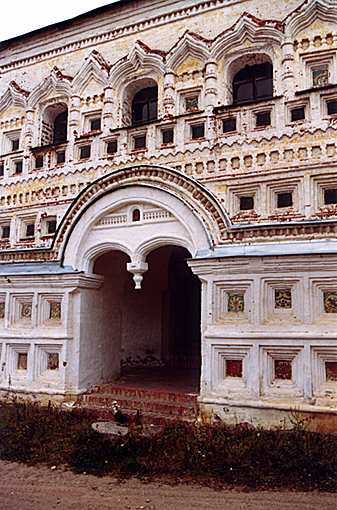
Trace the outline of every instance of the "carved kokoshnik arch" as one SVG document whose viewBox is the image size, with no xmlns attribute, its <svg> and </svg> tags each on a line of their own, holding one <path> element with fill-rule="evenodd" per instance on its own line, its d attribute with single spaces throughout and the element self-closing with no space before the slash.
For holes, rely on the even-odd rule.
<svg viewBox="0 0 337 510">
<path fill-rule="evenodd" d="M 200 250 L 209 249 L 220 243 L 221 239 L 227 231 L 228 220 L 221 206 L 213 194 L 192 178 L 188 177 L 173 169 L 156 166 L 145 165 L 126 168 L 99 178 L 82 191 L 66 213 L 60 225 L 54 241 L 54 249 L 59 255 L 62 264 L 69 265 L 79 270 L 88 271 L 92 269 L 93 259 L 108 249 L 122 249 L 132 259 L 127 269 L 133 273 L 136 284 L 141 278 L 141 274 L 147 270 L 146 257 L 150 251 L 162 245 L 173 244 L 184 246 L 194 255 Z M 158 207 L 161 212 L 159 217 L 176 222 L 174 229 L 168 222 L 165 228 L 152 229 L 150 238 L 138 239 L 136 248 L 132 239 L 124 244 L 118 239 L 113 239 L 113 230 L 109 230 L 109 237 L 98 237 L 93 241 L 94 234 L 90 235 L 100 222 L 104 224 L 104 219 L 122 207 L 129 206 L 137 207 L 138 202 L 148 207 Z M 134 234 L 130 227 L 118 224 L 119 232 L 124 231 L 129 237 Z"/>
</svg>

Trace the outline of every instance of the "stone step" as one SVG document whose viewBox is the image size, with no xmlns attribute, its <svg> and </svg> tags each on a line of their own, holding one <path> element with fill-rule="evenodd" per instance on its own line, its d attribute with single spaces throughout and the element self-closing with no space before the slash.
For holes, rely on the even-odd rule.
<svg viewBox="0 0 337 510">
<path fill-rule="evenodd" d="M 172 402 L 157 400 L 147 400 L 127 398 L 114 398 L 116 397 L 109 394 L 92 393 L 83 396 L 82 401 L 86 407 L 90 407 L 111 408 L 115 402 L 122 411 L 128 410 L 137 411 L 137 410 L 143 413 L 158 413 L 162 415 L 173 416 L 177 418 L 188 417 L 195 417 L 197 410 L 197 406 L 196 401 L 180 403 L 181 402 Z"/>
<path fill-rule="evenodd" d="M 187 393 L 173 392 L 165 390 L 155 389 L 151 390 L 147 389 L 117 386 L 108 384 L 110 385 L 100 385 L 93 388 L 88 395 L 95 394 L 102 394 L 109 395 L 116 400 L 119 398 L 130 398 L 143 400 L 153 400 L 184 403 L 196 403 L 198 395 L 195 393 Z"/>
</svg>

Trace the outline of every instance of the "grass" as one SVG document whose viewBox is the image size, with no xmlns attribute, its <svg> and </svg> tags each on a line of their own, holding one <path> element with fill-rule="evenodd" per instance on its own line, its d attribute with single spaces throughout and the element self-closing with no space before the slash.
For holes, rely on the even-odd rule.
<svg viewBox="0 0 337 510">
<path fill-rule="evenodd" d="M 245 425 L 229 426 L 222 423 L 213 425 L 178 422 L 167 425 L 153 435 L 145 435 L 135 427 L 127 436 L 108 439 L 90 428 L 95 418 L 84 410 L 65 411 L 58 407 L 50 406 L 42 408 L 35 404 L 14 402 L 0 406 L 0 459 L 35 464 L 64 465 L 76 472 L 92 473 L 99 476 L 112 474 L 122 477 L 130 476 L 183 478 L 187 476 L 224 486 L 237 485 L 253 488 L 293 488 L 309 490 L 315 489 L 337 491 L 337 436 L 307 431 L 304 423 L 296 422 L 292 430 L 279 429 L 275 430 L 256 429 Z"/>
</svg>

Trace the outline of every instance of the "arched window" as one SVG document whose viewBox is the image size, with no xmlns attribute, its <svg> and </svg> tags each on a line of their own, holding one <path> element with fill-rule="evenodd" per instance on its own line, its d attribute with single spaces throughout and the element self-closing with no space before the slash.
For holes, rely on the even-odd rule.
<svg viewBox="0 0 337 510">
<path fill-rule="evenodd" d="M 135 125 L 155 120 L 157 119 L 158 107 L 158 90 L 157 85 L 153 87 L 144 88 L 137 92 L 134 97 L 132 103 L 132 124 Z"/>
<path fill-rule="evenodd" d="M 62 102 L 50 105 L 46 108 L 43 113 L 41 129 L 41 145 L 49 145 L 53 144 L 55 145 L 63 143 L 67 141 L 68 108 L 66 104 Z"/>
<path fill-rule="evenodd" d="M 273 67 L 271 63 L 266 62 L 264 63 L 251 65 L 247 65 L 235 74 L 233 81 L 233 102 L 237 104 L 253 100 L 272 98 L 273 92 Z"/>
<path fill-rule="evenodd" d="M 58 144 L 63 143 L 67 141 L 67 130 L 68 116 L 68 112 L 67 110 L 60 113 L 55 117 L 53 129 L 53 142 L 54 144 Z"/>
</svg>

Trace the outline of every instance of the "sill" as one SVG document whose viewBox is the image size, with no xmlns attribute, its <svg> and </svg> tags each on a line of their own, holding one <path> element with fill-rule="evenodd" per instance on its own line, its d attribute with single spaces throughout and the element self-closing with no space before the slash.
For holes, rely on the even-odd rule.
<svg viewBox="0 0 337 510">
<path fill-rule="evenodd" d="M 330 89 L 335 89 L 337 88 L 337 84 L 329 84 L 327 85 L 320 86 L 316 87 L 312 87 L 307 89 L 305 89 L 298 91 L 295 92 L 295 96 L 298 96 L 313 93 L 315 92 L 326 91 Z"/>
<path fill-rule="evenodd" d="M 174 148 L 176 145 L 173 143 L 162 143 L 160 146 L 160 148 Z"/>
<path fill-rule="evenodd" d="M 82 135 L 77 136 L 75 140 L 77 141 L 83 139 L 92 138 L 90 137 L 100 136 L 98 135 L 102 134 L 102 130 L 95 130 L 88 132 L 80 134 Z"/>
<path fill-rule="evenodd" d="M 223 132 L 222 131 L 221 136 L 225 136 L 238 135 L 238 131 L 236 130 L 232 131 Z"/>
<path fill-rule="evenodd" d="M 254 131 L 260 131 L 270 128 L 272 128 L 272 125 L 270 124 L 266 124 L 268 125 L 259 126 L 255 126 Z"/>
<path fill-rule="evenodd" d="M 52 144 L 41 146 L 31 147 L 31 150 L 33 153 L 38 152 L 47 152 L 51 150 L 56 150 L 54 151 L 61 149 L 66 149 L 67 145 L 69 142 L 70 141 L 66 141 L 58 144 Z"/>
<path fill-rule="evenodd" d="M 217 114 L 228 110 L 239 109 L 248 106 L 262 103 L 266 103 L 277 100 L 283 97 L 283 95 L 278 95 L 280 96 L 271 96 L 267 98 L 256 99 L 238 103 L 234 103 L 227 105 L 223 105 L 217 106 L 213 108 L 213 113 Z"/>
<path fill-rule="evenodd" d="M 196 138 L 190 139 L 188 143 L 201 142 L 206 140 L 206 138 L 204 137 L 199 137 L 201 138 Z"/>
<path fill-rule="evenodd" d="M 147 148 L 142 148 L 144 149 L 132 149 L 131 152 L 132 154 L 137 153 L 145 153 L 147 150 Z"/>
<path fill-rule="evenodd" d="M 23 150 L 21 149 L 19 149 L 15 151 L 11 151 L 7 153 L 3 154 L 2 153 L 0 157 L 3 158 L 9 156 L 16 156 L 23 153 Z"/>
</svg>

